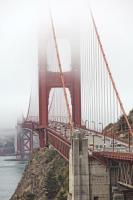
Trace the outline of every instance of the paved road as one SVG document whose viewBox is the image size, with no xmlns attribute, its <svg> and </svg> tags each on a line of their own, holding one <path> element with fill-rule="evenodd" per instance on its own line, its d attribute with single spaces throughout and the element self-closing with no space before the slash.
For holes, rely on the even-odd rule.
<svg viewBox="0 0 133 200">
<path fill-rule="evenodd" d="M 114 148 L 114 151 L 127 152 L 128 152 L 128 146 L 127 144 L 115 139 L 114 140 L 113 142 L 113 139 L 106 136 L 105 137 L 105 146 L 104 143 L 104 136 L 103 136 L 100 134 L 95 134 L 88 131 L 86 131 L 86 136 L 88 139 L 88 144 L 89 148 L 96 150 L 95 151 L 99 150 L 97 151 L 104 151 L 102 150 L 108 151 L 112 151 Z M 93 144 L 94 144 L 94 148 L 93 148 Z M 113 144 L 114 143 L 114 146 Z"/>
<path fill-rule="evenodd" d="M 112 150 L 119 152 L 128 152 L 128 144 L 125 143 L 118 140 L 114 139 L 114 146 L 113 143 L 113 139 L 109 137 L 105 136 L 105 146 L 104 143 L 104 136 L 100 134 L 96 133 L 92 133 L 91 131 L 82 129 L 83 133 L 85 134 L 88 139 L 88 148 L 93 150 L 96 151 L 114 151 Z M 49 126 L 52 128 L 56 129 L 57 131 L 61 133 L 61 135 L 67 137 L 65 138 L 70 139 L 70 129 L 68 128 L 66 128 L 65 124 L 58 123 L 56 122 L 52 122 Z M 76 130 L 75 128 L 74 132 Z"/>
</svg>

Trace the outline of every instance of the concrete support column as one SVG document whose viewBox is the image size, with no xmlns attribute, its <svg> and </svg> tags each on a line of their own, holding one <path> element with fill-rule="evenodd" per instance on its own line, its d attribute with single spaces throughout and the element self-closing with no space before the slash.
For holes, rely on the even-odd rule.
<svg viewBox="0 0 133 200">
<path fill-rule="evenodd" d="M 72 138 L 72 142 L 69 159 L 69 195 L 68 199 L 71 200 L 89 200 L 89 179 L 88 160 L 88 140 L 83 134 L 79 132 L 75 132 Z"/>
</svg>

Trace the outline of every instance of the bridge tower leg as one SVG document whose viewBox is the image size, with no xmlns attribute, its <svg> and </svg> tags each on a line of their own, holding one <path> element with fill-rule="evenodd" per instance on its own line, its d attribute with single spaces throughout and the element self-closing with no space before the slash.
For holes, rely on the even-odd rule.
<svg viewBox="0 0 133 200">
<path fill-rule="evenodd" d="M 83 134 L 76 132 L 72 138 L 72 142 L 69 159 L 69 193 L 68 200 L 89 200 L 89 178 L 88 159 L 88 139 L 83 136 Z"/>
<path fill-rule="evenodd" d="M 61 72 L 50 71 L 48 68 L 47 57 L 47 53 L 48 37 L 46 32 L 44 37 L 44 34 L 40 35 L 39 46 L 38 56 L 39 74 L 39 133 L 40 147 L 42 148 L 46 146 L 47 144 L 47 138 L 48 116 L 48 112 L 49 98 L 50 90 L 53 88 L 61 88 L 63 87 L 61 82 L 60 73 Z M 77 36 L 78 31 L 75 31 L 75 36 L 70 35 L 70 33 L 64 34 L 64 37 L 68 39 L 70 43 L 71 53 L 71 70 L 69 71 L 63 72 L 63 76 L 65 84 L 65 87 L 69 89 L 71 97 L 72 111 L 72 118 L 74 125 L 75 126 L 80 127 L 81 125 L 81 96 L 80 75 L 80 47 L 79 36 Z"/>
<path fill-rule="evenodd" d="M 47 132 L 46 129 L 48 125 L 48 95 L 47 80 L 47 76 L 46 71 L 47 67 L 46 58 L 46 39 L 43 34 L 41 37 L 40 35 L 38 54 L 38 65 L 39 85 L 39 136 L 40 148 L 44 148 L 45 147 L 47 142 L 46 141 L 46 136 Z"/>
</svg>

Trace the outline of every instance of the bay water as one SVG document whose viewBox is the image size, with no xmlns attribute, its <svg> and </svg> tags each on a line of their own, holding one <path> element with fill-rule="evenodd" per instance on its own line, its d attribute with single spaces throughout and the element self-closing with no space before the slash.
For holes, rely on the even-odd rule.
<svg viewBox="0 0 133 200">
<path fill-rule="evenodd" d="M 21 161 L 14 161 L 10 160 L 16 158 L 14 157 L 9 157 L 5 156 L 7 157 L 0 157 L 0 200 L 9 200 L 13 193 L 14 193 L 17 186 L 22 176 L 26 163 L 27 162 Z"/>
</svg>

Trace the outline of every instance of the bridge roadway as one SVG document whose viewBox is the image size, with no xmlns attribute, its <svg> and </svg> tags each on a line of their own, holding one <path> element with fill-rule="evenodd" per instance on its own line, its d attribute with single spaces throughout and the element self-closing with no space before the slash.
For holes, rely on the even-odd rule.
<svg viewBox="0 0 133 200">
<path fill-rule="evenodd" d="M 83 128 L 80 128 L 80 131 L 82 131 L 84 135 L 85 134 L 88 139 L 88 148 L 93 150 L 94 151 L 107 151 L 124 152 L 128 152 L 128 144 L 123 142 L 119 140 L 114 138 L 114 139 L 110 137 L 105 135 L 105 136 L 101 133 L 97 131 L 87 129 Z M 55 122 L 53 122 L 49 124 L 49 127 L 54 129 L 60 133 L 61 135 L 69 140 L 71 139 L 69 137 L 70 133 L 70 129 L 66 126 L 68 125 L 64 123 Z M 73 130 L 75 131 L 77 130 L 79 131 L 78 127 L 77 129 Z"/>
<path fill-rule="evenodd" d="M 90 156 L 95 156 L 102 159 L 109 159 L 118 160 L 129 161 L 133 162 L 133 156 L 132 152 L 133 150 L 131 146 L 131 152 L 128 152 L 128 144 L 115 139 L 115 145 L 113 150 L 112 143 L 112 138 L 106 137 L 106 144 L 104 149 L 104 136 L 100 133 L 97 132 L 93 130 L 88 130 L 84 128 L 75 128 L 73 131 L 79 130 L 83 132 L 89 140 L 88 143 L 88 151 Z M 48 140 L 51 145 L 67 160 L 69 160 L 69 150 L 71 145 L 70 138 L 71 132 L 70 134 L 70 129 L 67 124 L 54 121 L 50 121 L 47 129 L 48 133 Z M 34 130 L 34 132 L 38 132 L 40 128 L 37 122 L 27 121 L 22 124 L 22 128 L 25 129 Z M 93 145 L 93 140 L 94 142 L 94 148 Z"/>
</svg>

